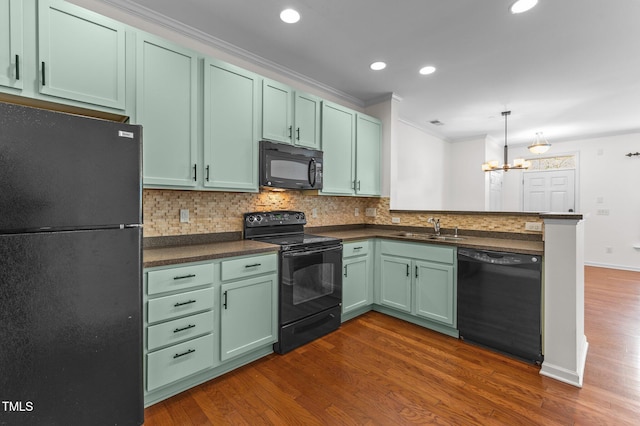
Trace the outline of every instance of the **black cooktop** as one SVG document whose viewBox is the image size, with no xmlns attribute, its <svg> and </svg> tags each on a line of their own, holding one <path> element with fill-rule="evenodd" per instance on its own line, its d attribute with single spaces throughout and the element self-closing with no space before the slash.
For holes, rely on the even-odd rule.
<svg viewBox="0 0 640 426">
<path fill-rule="evenodd" d="M 280 245 L 282 250 L 287 250 L 297 248 L 308 248 L 340 244 L 341 240 L 336 238 L 320 236 L 304 233 L 304 226 L 306 223 L 306 218 L 304 212 L 292 211 L 273 211 L 271 212 L 257 212 L 244 214 L 244 238 Z"/>
</svg>

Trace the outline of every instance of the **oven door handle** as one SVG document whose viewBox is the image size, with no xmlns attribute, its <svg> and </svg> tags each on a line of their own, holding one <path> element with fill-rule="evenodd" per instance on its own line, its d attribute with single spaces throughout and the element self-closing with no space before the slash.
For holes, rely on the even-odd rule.
<svg viewBox="0 0 640 426">
<path fill-rule="evenodd" d="M 295 257 L 311 255 L 321 253 L 338 250 L 342 250 L 342 246 L 330 246 L 332 247 L 321 248 L 323 249 L 309 250 L 295 251 L 283 252 L 283 257 Z"/>
</svg>

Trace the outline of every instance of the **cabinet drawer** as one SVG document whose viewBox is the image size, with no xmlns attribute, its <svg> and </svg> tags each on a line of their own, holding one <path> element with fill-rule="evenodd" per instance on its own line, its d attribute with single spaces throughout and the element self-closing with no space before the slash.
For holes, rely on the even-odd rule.
<svg viewBox="0 0 640 426">
<path fill-rule="evenodd" d="M 442 246 L 418 243 L 409 243 L 384 240 L 381 243 L 381 253 L 391 255 L 431 261 L 450 264 L 453 264 L 455 259 L 455 248 Z"/>
<path fill-rule="evenodd" d="M 213 367 L 214 361 L 214 336 L 210 334 L 148 354 L 147 357 L 147 391 L 151 391 L 155 389 L 180 379 L 204 369 Z"/>
<path fill-rule="evenodd" d="M 359 241 L 357 242 L 343 243 L 343 258 L 346 258 L 354 256 L 365 255 L 369 253 L 369 241 Z"/>
<path fill-rule="evenodd" d="M 271 255 L 257 256 L 223 261 L 221 264 L 221 279 L 225 281 L 234 279 L 243 278 L 275 271 L 277 270 L 278 259 L 276 254 L 269 254 Z"/>
<path fill-rule="evenodd" d="M 153 323 L 183 316 L 206 310 L 212 309 L 214 304 L 214 292 L 213 288 L 204 289 L 148 300 L 148 322 Z"/>
<path fill-rule="evenodd" d="M 213 333 L 213 328 L 214 316 L 213 311 L 206 312 L 151 326 L 147 328 L 147 347 L 150 352 L 160 347 L 179 343 L 197 336 L 205 334 Z"/>
<path fill-rule="evenodd" d="M 194 265 L 151 271 L 147 273 L 147 293 L 150 295 L 166 292 L 184 290 L 195 287 L 212 283 L 214 277 L 213 268 L 213 264 L 206 264 L 204 265 Z"/>
</svg>

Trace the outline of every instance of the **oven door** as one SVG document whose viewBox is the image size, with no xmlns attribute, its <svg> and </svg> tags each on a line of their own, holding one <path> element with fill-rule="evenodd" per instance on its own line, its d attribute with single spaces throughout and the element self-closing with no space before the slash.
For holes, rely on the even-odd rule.
<svg viewBox="0 0 640 426">
<path fill-rule="evenodd" d="M 339 305 L 342 301 L 342 245 L 328 247 L 296 250 L 282 252 L 281 278 L 280 289 L 280 324 L 285 325 L 300 319 Z"/>
</svg>

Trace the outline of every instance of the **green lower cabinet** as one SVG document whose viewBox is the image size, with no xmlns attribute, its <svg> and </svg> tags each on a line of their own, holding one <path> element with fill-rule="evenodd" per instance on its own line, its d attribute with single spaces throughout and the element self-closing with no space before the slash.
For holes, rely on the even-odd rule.
<svg viewBox="0 0 640 426">
<path fill-rule="evenodd" d="M 423 261 L 415 261 L 416 280 L 415 313 L 416 315 L 451 326 L 455 326 L 456 320 L 455 314 L 454 273 L 454 269 L 453 265 L 446 265 Z"/>
<path fill-rule="evenodd" d="M 378 292 L 376 303 L 384 308 L 382 312 L 392 314 L 399 313 L 399 317 L 450 335 L 457 336 L 456 262 L 456 249 L 452 247 L 415 243 L 408 243 L 397 241 L 382 240 L 380 244 L 380 275 L 377 282 Z"/>
<path fill-rule="evenodd" d="M 411 260 L 382 255 L 381 258 L 381 281 L 380 304 L 386 306 L 406 312 L 411 312 L 411 290 L 412 286 L 411 265 Z"/>
<path fill-rule="evenodd" d="M 343 268 L 342 291 L 342 322 L 347 321 L 372 309 L 373 301 L 373 285 L 374 281 L 373 277 L 374 261 L 372 243 L 369 239 L 361 241 L 349 242 L 343 244 Z"/>
<path fill-rule="evenodd" d="M 220 361 L 225 361 L 270 343 L 275 343 L 277 339 L 277 275 L 269 275 L 221 285 L 221 296 L 222 304 L 220 318 Z"/>
</svg>

